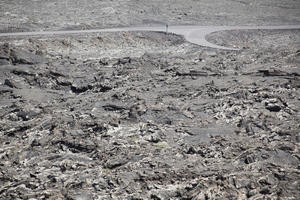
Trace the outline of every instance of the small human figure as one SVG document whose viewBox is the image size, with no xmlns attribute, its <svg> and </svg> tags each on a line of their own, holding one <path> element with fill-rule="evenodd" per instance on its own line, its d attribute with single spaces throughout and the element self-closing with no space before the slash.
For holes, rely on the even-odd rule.
<svg viewBox="0 0 300 200">
<path fill-rule="evenodd" d="M 168 32 L 168 24 L 166 24 L 166 35 Z"/>
</svg>

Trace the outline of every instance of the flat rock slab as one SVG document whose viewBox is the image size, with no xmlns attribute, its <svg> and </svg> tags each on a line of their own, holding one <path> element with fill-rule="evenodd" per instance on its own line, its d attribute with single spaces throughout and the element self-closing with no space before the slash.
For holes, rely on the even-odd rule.
<svg viewBox="0 0 300 200">
<path fill-rule="evenodd" d="M 230 135 L 234 134 L 234 129 L 229 127 L 214 127 L 212 128 L 192 128 L 188 130 L 190 136 L 186 136 L 184 139 L 184 142 L 190 144 L 194 145 L 198 145 L 202 143 L 207 143 L 211 141 L 211 137 L 209 136 L 218 136 L 218 135 L 222 136 L 226 135 Z"/>
</svg>

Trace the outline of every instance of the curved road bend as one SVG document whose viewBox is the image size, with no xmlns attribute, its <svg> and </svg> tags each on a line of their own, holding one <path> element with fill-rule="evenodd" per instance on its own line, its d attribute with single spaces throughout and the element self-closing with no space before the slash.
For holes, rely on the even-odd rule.
<svg viewBox="0 0 300 200">
<path fill-rule="evenodd" d="M 239 50 L 239 49 L 223 47 L 209 42 L 205 39 L 205 36 L 211 33 L 219 31 L 230 30 L 267 30 L 290 29 L 300 29 L 300 25 L 284 25 L 282 26 L 169 26 L 168 32 L 184 36 L 186 40 L 192 43 L 202 46 L 227 50 Z M 21 36 L 28 36 L 51 35 L 59 35 L 91 33 L 109 32 L 132 31 L 152 31 L 165 32 L 167 27 L 159 26 L 161 27 L 130 27 L 120 28 L 102 29 L 80 30 L 53 31 L 28 32 L 4 33 L 0 33 L 0 37 L 8 37 L 12 36 L 16 37 Z"/>
</svg>

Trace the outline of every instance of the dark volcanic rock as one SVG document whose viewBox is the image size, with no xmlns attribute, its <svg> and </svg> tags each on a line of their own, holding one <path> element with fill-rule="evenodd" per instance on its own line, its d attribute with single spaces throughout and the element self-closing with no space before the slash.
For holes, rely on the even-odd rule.
<svg viewBox="0 0 300 200">
<path fill-rule="evenodd" d="M 13 80 L 9 79 L 5 79 L 4 84 L 5 85 L 11 88 L 20 88 L 21 86 Z"/>
<path fill-rule="evenodd" d="M 0 65 L 6 65 L 10 64 L 10 63 L 8 59 L 1 59 L 0 57 Z"/>
<path fill-rule="evenodd" d="M 22 50 L 13 49 L 10 53 L 10 58 L 14 64 L 36 64 L 45 62 L 45 58 L 40 55 L 37 55 L 31 52 L 26 51 Z"/>
<path fill-rule="evenodd" d="M 126 158 L 113 158 L 109 160 L 105 163 L 105 167 L 109 169 L 113 169 L 121 166 L 127 163 L 128 162 Z"/>
<path fill-rule="evenodd" d="M 284 48 L 272 47 L 261 49 L 256 46 L 238 51 L 225 51 L 205 48 L 185 42 L 181 37 L 165 33 L 123 32 L 85 35 L 59 36 L 12 40 L 0 50 L 0 59 L 8 61 L 8 65 L 0 65 L 0 199 L 169 199 L 297 199 L 299 192 L 299 112 L 298 47 L 292 42 Z M 235 43 L 244 37 L 235 32 Z M 288 36 L 299 38 L 296 34 L 290 32 Z M 110 7 L 102 12 L 114 12 Z M 48 62 L 44 63 L 43 54 Z"/>
</svg>

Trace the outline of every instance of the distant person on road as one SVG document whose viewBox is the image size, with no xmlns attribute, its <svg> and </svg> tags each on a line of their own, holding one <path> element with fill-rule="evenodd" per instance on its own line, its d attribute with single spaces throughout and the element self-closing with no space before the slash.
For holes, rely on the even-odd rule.
<svg viewBox="0 0 300 200">
<path fill-rule="evenodd" d="M 166 35 L 168 32 L 168 24 L 166 24 Z"/>
</svg>

